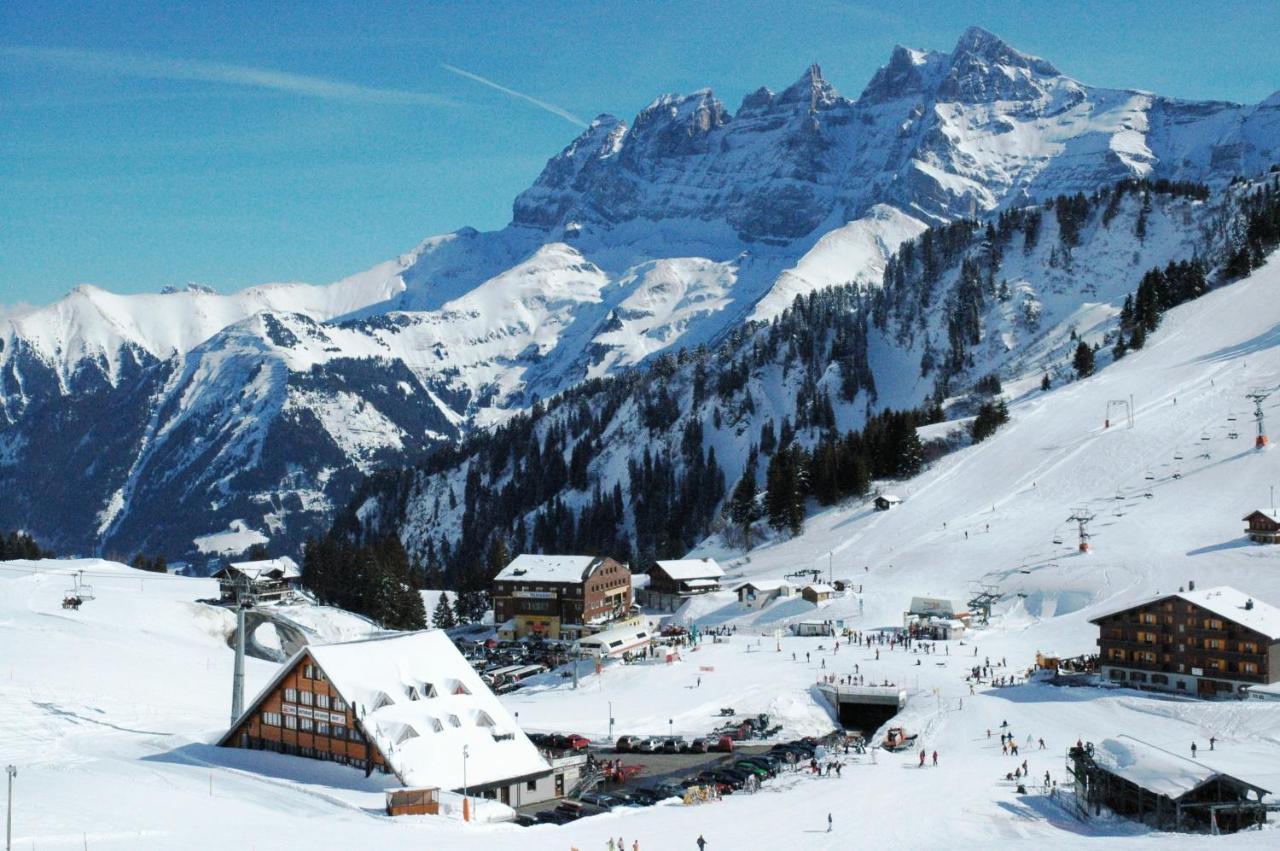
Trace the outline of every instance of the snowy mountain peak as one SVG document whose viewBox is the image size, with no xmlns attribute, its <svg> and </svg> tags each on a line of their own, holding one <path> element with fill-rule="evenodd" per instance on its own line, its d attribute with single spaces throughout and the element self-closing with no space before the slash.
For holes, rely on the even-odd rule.
<svg viewBox="0 0 1280 851">
<path fill-rule="evenodd" d="M 1043 79 L 1061 77 L 1060 72 L 1047 61 L 1015 50 L 992 33 L 977 27 L 970 27 L 961 37 L 951 55 L 949 72 L 939 92 L 942 99 L 970 103 L 986 103 L 1005 100 L 1033 100 L 1044 93 Z"/>
<path fill-rule="evenodd" d="M 820 66 L 813 63 L 797 81 L 782 92 L 776 100 L 776 104 L 785 105 L 800 103 L 814 111 L 831 106 L 839 101 L 844 100 L 833 86 L 823 78 Z"/>
</svg>

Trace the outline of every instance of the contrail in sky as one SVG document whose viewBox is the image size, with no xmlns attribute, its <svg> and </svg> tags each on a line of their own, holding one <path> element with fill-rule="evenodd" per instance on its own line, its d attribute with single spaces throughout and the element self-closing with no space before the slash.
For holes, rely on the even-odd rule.
<svg viewBox="0 0 1280 851">
<path fill-rule="evenodd" d="M 502 85 L 481 76 L 449 64 L 441 64 L 444 69 L 458 75 L 494 89 L 515 98 L 521 99 L 562 118 L 580 127 L 588 126 L 587 122 L 575 115 L 560 107 Z"/>
<path fill-rule="evenodd" d="M 382 104 L 445 106 L 457 105 L 451 98 L 429 93 L 365 86 L 317 77 L 268 69 L 202 60 L 172 58 L 93 50 L 13 46 L 0 46 L 0 57 L 31 61 L 88 72 L 157 79 L 190 80 L 279 91 L 308 97 Z"/>
</svg>

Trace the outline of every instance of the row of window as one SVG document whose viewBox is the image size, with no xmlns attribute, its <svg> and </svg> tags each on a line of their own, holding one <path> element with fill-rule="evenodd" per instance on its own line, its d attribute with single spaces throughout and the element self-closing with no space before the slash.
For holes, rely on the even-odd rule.
<svg viewBox="0 0 1280 851">
<path fill-rule="evenodd" d="M 304 678 L 320 681 L 326 680 L 327 678 L 321 669 L 317 666 L 313 664 L 308 664 L 304 666 Z"/>
<path fill-rule="evenodd" d="M 1232 649 L 1232 642 L 1222 638 L 1211 638 L 1207 637 L 1201 640 L 1194 636 L 1190 636 L 1178 643 L 1178 652 L 1183 652 L 1187 646 L 1195 648 L 1224 651 Z M 1173 637 L 1169 635 L 1162 635 L 1152 632 L 1140 630 L 1136 632 L 1134 640 L 1138 643 L 1153 644 L 1173 644 Z M 1259 653 L 1258 644 L 1253 641 L 1235 641 L 1233 652 L 1248 653 Z M 1106 638 L 1110 640 L 1125 640 L 1123 632 L 1119 630 L 1108 630 Z"/>
<path fill-rule="evenodd" d="M 1106 658 L 1111 661 L 1122 662 L 1128 661 L 1146 664 L 1156 664 L 1162 661 L 1166 664 L 1171 663 L 1172 658 L 1169 654 L 1165 654 L 1161 657 L 1157 653 L 1148 651 L 1130 651 L 1120 648 L 1107 648 Z M 1256 662 L 1244 661 L 1230 665 L 1227 660 L 1219 658 L 1212 658 L 1203 661 L 1203 667 L 1221 672 L 1231 672 L 1255 675 L 1260 672 L 1260 667 Z M 1186 664 L 1181 662 L 1177 665 L 1179 673 L 1185 673 Z"/>
<path fill-rule="evenodd" d="M 328 694 L 308 691 L 300 691 L 294 688 L 285 688 L 284 693 L 285 702 L 298 703 L 305 706 L 314 706 L 319 709 L 339 711 L 345 711 L 347 707 L 345 701 L 338 697 L 331 698 Z"/>
<path fill-rule="evenodd" d="M 309 732 L 335 739 L 346 739 L 357 742 L 363 742 L 363 737 L 358 729 L 323 721 L 272 712 L 262 712 L 262 723 L 267 726 L 281 727 L 285 729 L 303 732 Z"/>
</svg>

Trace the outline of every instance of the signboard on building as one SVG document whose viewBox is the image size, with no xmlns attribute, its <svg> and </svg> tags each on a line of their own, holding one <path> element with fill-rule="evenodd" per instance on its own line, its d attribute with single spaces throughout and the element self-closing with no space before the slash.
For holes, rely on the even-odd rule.
<svg viewBox="0 0 1280 851">
<path fill-rule="evenodd" d="M 513 591 L 512 594 L 515 597 L 529 599 L 557 599 L 559 595 L 555 592 L 545 591 Z"/>
</svg>

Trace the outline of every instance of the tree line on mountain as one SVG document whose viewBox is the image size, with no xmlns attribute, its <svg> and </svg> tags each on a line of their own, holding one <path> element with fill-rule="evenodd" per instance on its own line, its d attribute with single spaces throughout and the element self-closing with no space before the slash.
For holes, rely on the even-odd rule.
<svg viewBox="0 0 1280 851">
<path fill-rule="evenodd" d="M 1266 255 L 1280 246 L 1280 173 L 1243 197 L 1240 202 L 1240 214 L 1231 237 L 1232 244 L 1223 272 L 1229 280 L 1246 276 L 1265 262 Z M 1273 166 L 1273 174 L 1280 170 L 1280 166 Z"/>
<path fill-rule="evenodd" d="M 367 542 L 350 540 L 344 536 L 331 533 L 321 538 L 308 540 L 303 549 L 302 583 L 322 603 L 366 615 L 387 629 L 420 629 L 426 625 L 424 606 L 413 577 L 408 558 L 397 535 L 387 534 Z"/>
<path fill-rule="evenodd" d="M 54 552 L 45 549 L 28 533 L 16 530 L 12 530 L 0 536 L 0 561 L 15 560 L 36 560 L 54 557 Z"/>
</svg>

